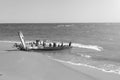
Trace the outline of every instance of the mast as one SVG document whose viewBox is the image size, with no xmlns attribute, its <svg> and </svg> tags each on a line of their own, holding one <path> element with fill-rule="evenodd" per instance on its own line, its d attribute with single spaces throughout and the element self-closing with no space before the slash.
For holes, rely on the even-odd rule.
<svg viewBox="0 0 120 80">
<path fill-rule="evenodd" d="M 18 32 L 19 37 L 24 49 L 26 48 L 26 46 L 25 42 L 24 37 L 21 31 Z"/>
</svg>

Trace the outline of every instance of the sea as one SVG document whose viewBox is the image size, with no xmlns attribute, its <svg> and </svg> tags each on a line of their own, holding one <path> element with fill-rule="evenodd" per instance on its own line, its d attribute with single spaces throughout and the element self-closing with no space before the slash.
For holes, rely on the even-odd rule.
<svg viewBox="0 0 120 80">
<path fill-rule="evenodd" d="M 72 47 L 71 49 L 52 51 L 38 51 L 35 53 L 39 53 L 46 56 L 51 59 L 60 62 L 64 63 L 68 63 L 72 65 L 83 66 L 85 66 L 107 72 L 113 73 L 120 74 L 120 23 L 2 23 L 4 24 L 0 24 L 0 42 L 7 42 L 9 43 L 20 42 L 17 32 L 20 31 L 22 31 L 24 35 L 26 43 L 28 41 L 33 41 L 37 39 L 44 40 L 49 40 L 65 42 L 72 42 Z"/>
</svg>

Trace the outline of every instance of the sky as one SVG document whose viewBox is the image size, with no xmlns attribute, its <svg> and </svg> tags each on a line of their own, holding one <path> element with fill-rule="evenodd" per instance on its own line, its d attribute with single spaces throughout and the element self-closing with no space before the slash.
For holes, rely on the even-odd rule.
<svg viewBox="0 0 120 80">
<path fill-rule="evenodd" d="M 116 22 L 120 22 L 120 0 L 0 0 L 0 23 L 58 23 L 81 22 Z"/>
</svg>

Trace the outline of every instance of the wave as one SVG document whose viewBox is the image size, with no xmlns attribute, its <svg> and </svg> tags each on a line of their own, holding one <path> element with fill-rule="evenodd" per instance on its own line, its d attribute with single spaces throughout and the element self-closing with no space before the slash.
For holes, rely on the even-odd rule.
<svg viewBox="0 0 120 80">
<path fill-rule="evenodd" d="M 87 45 L 76 43 L 72 43 L 73 48 L 74 47 L 83 48 L 90 49 L 98 51 L 102 51 L 104 49 L 102 47 L 95 45 Z"/>
<path fill-rule="evenodd" d="M 11 43 L 19 43 L 19 41 L 0 41 L 0 42 Z"/>
<path fill-rule="evenodd" d="M 70 61 L 65 61 L 57 59 L 51 58 L 53 57 L 48 56 L 50 59 L 60 62 L 69 64 L 78 66 L 82 66 L 95 69 L 98 70 L 109 73 L 113 73 L 118 74 L 120 75 L 120 68 L 113 70 L 107 70 L 103 68 L 101 68 L 94 66 L 82 63 L 74 63 Z"/>
<path fill-rule="evenodd" d="M 0 41 L 0 42 L 11 43 L 20 43 L 20 41 Z M 25 41 L 28 42 L 32 42 L 30 41 Z"/>
<path fill-rule="evenodd" d="M 62 27 L 70 27 L 75 25 L 73 24 L 61 24 L 56 26 L 57 28 Z"/>
</svg>

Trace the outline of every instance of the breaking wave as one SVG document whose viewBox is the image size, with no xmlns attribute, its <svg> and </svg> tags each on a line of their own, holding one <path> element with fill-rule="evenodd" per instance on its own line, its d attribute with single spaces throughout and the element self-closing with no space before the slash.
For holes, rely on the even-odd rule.
<svg viewBox="0 0 120 80">
<path fill-rule="evenodd" d="M 98 51 L 102 51 L 104 49 L 102 47 L 95 45 L 87 45 L 75 43 L 72 43 L 73 48 L 74 47 L 83 48 L 90 49 Z"/>
<path fill-rule="evenodd" d="M 20 43 L 20 41 L 0 41 L 0 42 L 11 43 Z M 28 42 L 32 42 L 30 41 L 25 41 Z"/>
<path fill-rule="evenodd" d="M 11 43 L 19 43 L 19 41 L 0 41 L 0 42 Z"/>
<path fill-rule="evenodd" d="M 62 27 L 70 27 L 74 25 L 75 24 L 60 24 L 62 25 L 57 25 L 57 28 Z"/>
<path fill-rule="evenodd" d="M 60 62 L 69 64 L 78 66 L 82 66 L 95 69 L 98 70 L 109 73 L 113 73 L 118 74 L 120 75 L 120 68 L 114 69 L 110 69 L 112 70 L 108 69 L 110 70 L 103 68 L 99 67 L 101 68 L 87 64 L 81 63 L 74 63 L 71 61 L 65 61 L 57 59 L 51 58 L 53 57 L 48 56 L 50 59 Z M 109 63 L 108 66 L 105 67 L 109 67 Z M 115 66 L 114 64 L 113 66 Z"/>
</svg>

